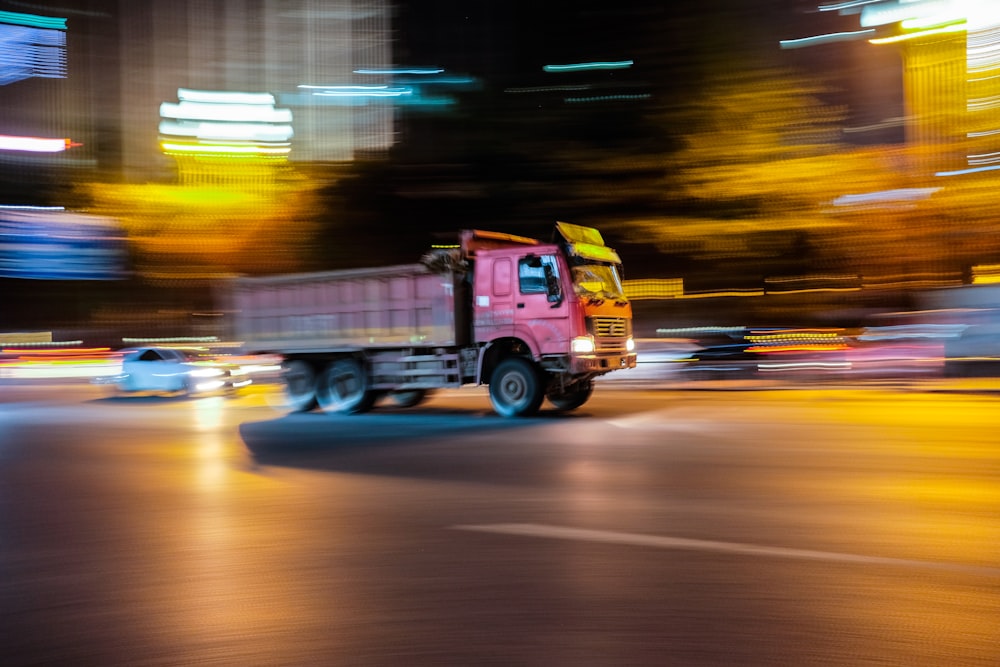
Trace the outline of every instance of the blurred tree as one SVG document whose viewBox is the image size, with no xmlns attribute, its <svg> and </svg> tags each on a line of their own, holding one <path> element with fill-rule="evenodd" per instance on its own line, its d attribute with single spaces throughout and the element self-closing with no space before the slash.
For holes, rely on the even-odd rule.
<svg viewBox="0 0 1000 667">
<path fill-rule="evenodd" d="M 317 204 L 317 186 L 314 182 L 298 179 L 283 181 L 266 190 L 251 191 L 234 188 L 182 186 L 177 185 L 92 183 L 87 186 L 92 212 L 116 218 L 121 222 L 128 240 L 136 271 L 141 276 L 158 276 L 181 280 L 214 278 L 236 273 L 275 273 L 310 268 L 318 251 L 313 244 L 320 213 Z"/>
<path fill-rule="evenodd" d="M 703 91 L 681 107 L 660 110 L 657 116 L 669 134 L 683 137 L 680 149 L 662 156 L 661 215 L 630 221 L 620 228 L 626 237 L 647 239 L 666 255 L 690 269 L 758 282 L 762 276 L 825 270 L 853 271 L 850 244 L 844 241 L 859 232 L 865 223 L 836 216 L 833 202 L 843 195 L 908 187 L 911 183 L 900 156 L 902 149 L 886 147 L 855 148 L 842 142 L 841 129 L 846 110 L 822 101 L 827 90 L 820 82 L 786 70 L 765 66 L 732 70 L 707 77 Z"/>
</svg>

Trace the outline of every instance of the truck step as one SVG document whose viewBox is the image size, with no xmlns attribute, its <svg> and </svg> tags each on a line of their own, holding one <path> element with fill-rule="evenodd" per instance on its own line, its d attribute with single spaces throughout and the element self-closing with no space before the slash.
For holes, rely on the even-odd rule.
<svg viewBox="0 0 1000 667">
<path fill-rule="evenodd" d="M 416 355 L 400 357 L 398 361 L 405 363 L 413 363 L 439 361 L 450 362 L 458 362 L 458 355 L 448 354 L 450 355 Z"/>
<path fill-rule="evenodd" d="M 397 374 L 405 377 L 422 376 L 458 376 L 458 368 L 430 368 L 428 369 L 404 369 L 397 372 Z"/>
</svg>

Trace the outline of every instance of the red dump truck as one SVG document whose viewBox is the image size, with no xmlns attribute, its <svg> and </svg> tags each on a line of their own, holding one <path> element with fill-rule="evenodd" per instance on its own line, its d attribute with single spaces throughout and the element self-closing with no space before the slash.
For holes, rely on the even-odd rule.
<svg viewBox="0 0 1000 667">
<path fill-rule="evenodd" d="M 234 332 L 248 353 L 281 354 L 287 400 L 292 410 L 303 411 L 318 407 L 327 412 L 356 413 L 367 411 L 383 396 L 404 407 L 416 405 L 435 389 L 486 384 L 495 412 L 508 418 L 536 414 L 546 397 L 556 409 L 572 410 L 589 400 L 596 376 L 636 366 L 631 307 L 622 290 L 619 255 L 605 244 L 598 230 L 559 222 L 553 243 L 501 233 L 472 230 L 461 232 L 461 245 L 429 251 L 418 264 L 236 279 L 231 292 Z"/>
</svg>

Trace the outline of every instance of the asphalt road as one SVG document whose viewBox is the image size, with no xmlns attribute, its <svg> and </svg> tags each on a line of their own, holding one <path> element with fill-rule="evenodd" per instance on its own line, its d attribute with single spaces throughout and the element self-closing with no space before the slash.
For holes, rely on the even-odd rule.
<svg viewBox="0 0 1000 667">
<path fill-rule="evenodd" d="M 492 414 L 483 391 L 444 392 L 418 408 L 339 418 L 317 414 L 283 415 L 259 389 L 234 399 L 111 398 L 98 387 L 79 384 L 0 385 L 0 665 L 25 665 L 998 665 L 1000 657 L 1000 394 L 888 387 L 701 391 L 622 384 L 600 386 L 592 401 L 575 413 L 507 421 Z"/>
</svg>

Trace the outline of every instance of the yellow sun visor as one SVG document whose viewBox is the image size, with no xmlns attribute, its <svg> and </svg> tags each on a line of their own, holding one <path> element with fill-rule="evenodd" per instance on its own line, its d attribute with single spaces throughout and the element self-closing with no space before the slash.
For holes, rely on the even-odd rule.
<svg viewBox="0 0 1000 667">
<path fill-rule="evenodd" d="M 604 245 L 603 237 L 597 229 L 564 222 L 557 222 L 556 227 L 559 232 L 568 243 L 569 253 L 590 260 L 620 264 L 621 260 L 616 251 Z"/>
</svg>

